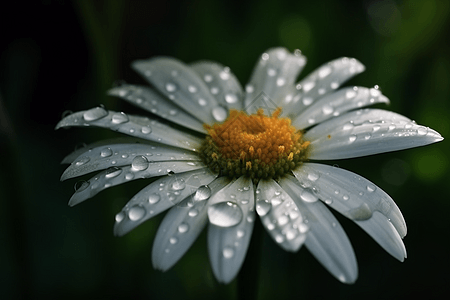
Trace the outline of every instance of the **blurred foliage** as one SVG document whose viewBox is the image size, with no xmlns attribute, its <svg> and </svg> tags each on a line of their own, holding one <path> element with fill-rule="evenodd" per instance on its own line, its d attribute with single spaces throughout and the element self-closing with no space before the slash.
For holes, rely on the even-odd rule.
<svg viewBox="0 0 450 300">
<path fill-rule="evenodd" d="M 64 168 L 58 162 L 80 142 L 86 143 L 116 135 L 97 129 L 52 130 L 65 110 L 81 110 L 103 104 L 109 109 L 143 113 L 104 94 L 118 79 L 133 83 L 145 83 L 128 67 L 133 60 L 159 55 L 172 56 L 186 62 L 207 59 L 228 65 L 244 85 L 259 55 L 270 47 L 283 46 L 292 51 L 298 47 L 309 59 L 303 75 L 332 59 L 342 56 L 355 57 L 366 65 L 366 72 L 348 82 L 364 86 L 379 85 L 392 102 L 389 108 L 438 131 L 445 137 L 449 137 L 450 93 L 449 2 L 436 0 L 382 1 L 255 1 L 62 1 L 45 0 L 27 3 L 10 3 L 10 8 L 1 10 L 2 34 L 0 61 L 0 154 L 4 163 L 0 169 L 0 239 L 0 282 L 4 298 L 60 298 L 69 299 L 130 298 L 235 299 L 246 295 L 260 299 L 287 298 L 318 299 L 359 297 L 369 299 L 407 299 L 411 297 L 442 298 L 449 294 L 447 270 L 450 266 L 447 256 L 450 250 L 448 238 L 449 180 L 449 147 L 446 141 L 428 147 L 338 162 L 339 166 L 360 174 L 380 186 L 395 199 L 405 216 L 410 231 L 405 241 L 409 257 L 403 264 L 395 261 L 349 220 L 339 218 L 348 234 L 358 259 L 360 275 L 357 282 L 350 286 L 341 284 L 325 271 L 304 248 L 296 254 L 287 253 L 276 246 L 262 229 L 248 254 L 244 274 L 227 286 L 217 284 L 209 265 L 204 233 L 174 268 L 164 274 L 151 267 L 151 247 L 161 216 L 152 219 L 122 238 L 112 236 L 113 217 L 133 194 L 146 185 L 145 181 L 124 185 L 101 193 L 91 200 L 71 209 L 67 205 L 74 181 L 60 183 L 58 179 Z"/>
</svg>

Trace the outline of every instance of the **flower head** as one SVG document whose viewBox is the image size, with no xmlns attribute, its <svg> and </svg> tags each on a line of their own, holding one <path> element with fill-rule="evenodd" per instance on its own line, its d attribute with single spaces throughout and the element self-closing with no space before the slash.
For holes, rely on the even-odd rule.
<svg viewBox="0 0 450 300">
<path fill-rule="evenodd" d="M 148 80 L 152 87 L 125 84 L 111 89 L 109 94 L 123 99 L 150 112 L 150 118 L 109 111 L 101 107 L 71 114 L 59 122 L 57 128 L 75 126 L 95 126 L 107 128 L 132 136 L 99 142 L 76 151 L 65 158 L 63 163 L 71 163 L 62 176 L 62 180 L 100 171 L 90 179 L 77 183 L 69 205 L 75 205 L 110 187 L 140 178 L 158 177 L 133 197 L 115 217 L 114 233 L 122 236 L 143 222 L 170 208 L 160 226 L 154 242 L 152 256 L 154 268 L 167 270 L 183 256 L 204 228 L 208 224 L 208 250 L 213 272 L 219 281 L 228 283 L 236 276 L 244 260 L 257 213 L 273 240 L 285 250 L 295 252 L 305 245 L 324 267 L 341 282 L 352 283 L 357 279 L 357 264 L 350 242 L 339 223 L 326 206 L 331 207 L 356 223 L 390 254 L 402 262 L 407 255 L 402 239 L 406 234 L 406 224 L 400 211 L 390 196 L 368 180 L 348 171 L 316 162 L 322 160 L 351 158 L 426 145 L 444 139 L 435 131 L 398 114 L 380 109 L 361 109 L 372 104 L 389 102 L 377 88 L 351 87 L 338 89 L 345 81 L 364 70 L 364 66 L 355 59 L 341 58 L 325 64 L 296 84 L 296 78 L 307 61 L 298 49 L 293 55 L 283 48 L 273 48 L 262 55 L 244 91 L 230 69 L 213 62 L 199 62 L 188 65 L 174 59 L 161 57 L 133 62 L 133 68 Z"/>
</svg>

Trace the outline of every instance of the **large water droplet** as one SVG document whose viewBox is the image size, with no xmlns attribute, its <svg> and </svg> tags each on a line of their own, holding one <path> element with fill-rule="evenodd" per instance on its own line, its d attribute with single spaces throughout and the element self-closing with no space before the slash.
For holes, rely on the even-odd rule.
<svg viewBox="0 0 450 300">
<path fill-rule="evenodd" d="M 141 132 L 144 134 L 148 134 L 152 132 L 152 131 L 151 127 L 147 126 L 143 126 L 141 129 Z"/>
<path fill-rule="evenodd" d="M 140 171 L 146 170 L 148 168 L 149 164 L 149 163 L 146 157 L 144 156 L 137 156 L 132 160 L 132 164 L 131 165 L 133 170 Z"/>
<path fill-rule="evenodd" d="M 188 231 L 189 229 L 189 225 L 185 223 L 181 223 L 178 227 L 178 232 L 180 233 L 184 233 Z"/>
<path fill-rule="evenodd" d="M 359 206 L 353 209 L 349 210 L 346 214 L 350 219 L 355 220 L 366 220 L 372 217 L 372 211 L 370 208 L 367 203 L 364 203 Z"/>
<path fill-rule="evenodd" d="M 137 205 L 132 207 L 131 207 L 129 211 L 128 212 L 128 217 L 129 217 L 131 221 L 135 221 L 139 220 L 143 218 L 145 214 L 145 209 L 142 207 Z"/>
<path fill-rule="evenodd" d="M 185 188 L 186 186 L 186 185 L 185 181 L 181 179 L 182 180 L 175 180 L 172 184 L 172 189 L 175 190 L 181 190 Z"/>
<path fill-rule="evenodd" d="M 232 258 L 234 255 L 234 249 L 230 247 L 225 247 L 223 250 L 223 256 L 228 259 Z"/>
<path fill-rule="evenodd" d="M 311 181 L 315 181 L 319 179 L 320 175 L 318 173 L 314 172 L 309 172 L 308 175 L 308 179 Z"/>
<path fill-rule="evenodd" d="M 90 184 L 88 181 L 78 181 L 74 186 L 74 188 L 76 192 L 80 192 L 88 188 Z"/>
<path fill-rule="evenodd" d="M 85 164 L 89 162 L 90 160 L 90 158 L 88 157 L 83 157 L 81 158 L 75 162 L 75 166 L 80 166 Z"/>
<path fill-rule="evenodd" d="M 270 210 L 272 206 L 270 202 L 268 200 L 264 200 L 259 199 L 256 203 L 256 212 L 257 212 L 259 216 L 265 216 Z"/>
<path fill-rule="evenodd" d="M 107 169 L 105 175 L 106 178 L 112 178 L 116 177 L 122 173 L 122 169 L 118 167 L 111 167 Z"/>
<path fill-rule="evenodd" d="M 154 193 L 155 194 L 151 194 L 148 199 L 148 200 L 150 204 L 154 204 L 160 201 L 160 197 L 159 195 Z"/>
<path fill-rule="evenodd" d="M 426 135 L 428 133 L 428 129 L 426 127 L 420 126 L 417 130 L 417 134 L 421 136 Z"/>
<path fill-rule="evenodd" d="M 204 185 L 198 188 L 193 197 L 194 200 L 197 201 L 207 200 L 211 195 L 211 190 L 208 186 Z"/>
<path fill-rule="evenodd" d="M 227 111 L 224 107 L 220 106 L 219 106 L 212 108 L 212 114 L 215 120 L 219 122 L 223 122 L 227 117 Z"/>
<path fill-rule="evenodd" d="M 112 117 L 112 123 L 115 124 L 122 124 L 128 122 L 129 120 L 128 116 L 125 113 L 121 112 L 119 113 L 115 113 Z"/>
<path fill-rule="evenodd" d="M 281 226 L 283 226 L 288 223 L 289 219 L 288 216 L 284 215 L 281 215 L 278 219 L 278 224 Z"/>
<path fill-rule="evenodd" d="M 119 212 L 117 215 L 116 213 L 115 220 L 117 223 L 121 222 L 124 218 L 125 217 L 125 213 L 123 212 Z"/>
<path fill-rule="evenodd" d="M 177 90 L 177 86 L 173 83 L 167 83 L 165 86 L 166 90 L 169 92 L 175 92 Z"/>
<path fill-rule="evenodd" d="M 97 108 L 93 108 L 85 112 L 84 111 L 83 117 L 85 121 L 94 121 L 102 118 L 108 115 L 108 113 L 104 108 L 100 107 L 95 107 Z"/>
<path fill-rule="evenodd" d="M 208 207 L 208 216 L 211 223 L 217 226 L 224 227 L 228 227 L 233 226 L 241 222 L 243 217 L 243 213 L 240 207 L 236 203 L 230 202 L 221 202 Z"/>
<path fill-rule="evenodd" d="M 188 214 L 190 217 L 194 217 L 198 215 L 198 210 L 196 209 L 193 209 L 189 210 Z"/>
<path fill-rule="evenodd" d="M 113 150 L 112 152 L 111 148 L 107 147 L 107 148 L 102 149 L 100 154 L 102 158 L 103 157 L 108 157 L 112 155 L 113 154 Z"/>
<path fill-rule="evenodd" d="M 306 202 L 316 202 L 318 200 L 317 196 L 314 195 L 312 191 L 309 190 L 311 189 L 305 189 L 301 192 L 300 197 L 301 199 Z"/>
</svg>

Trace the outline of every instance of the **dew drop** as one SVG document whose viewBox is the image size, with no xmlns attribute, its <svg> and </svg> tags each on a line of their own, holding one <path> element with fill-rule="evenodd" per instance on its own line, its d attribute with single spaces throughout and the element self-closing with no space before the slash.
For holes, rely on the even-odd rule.
<svg viewBox="0 0 450 300">
<path fill-rule="evenodd" d="M 240 229 L 236 232 L 236 234 L 238 238 L 242 238 L 245 234 L 245 231 Z"/>
<path fill-rule="evenodd" d="M 284 86 L 286 82 L 284 78 L 278 78 L 276 82 L 277 86 Z"/>
<path fill-rule="evenodd" d="M 370 133 L 366 133 L 368 134 L 365 134 L 364 138 L 365 140 L 369 140 L 371 138 L 371 134 Z"/>
<path fill-rule="evenodd" d="M 100 156 L 103 157 L 109 157 L 112 155 L 112 151 L 111 148 L 108 147 L 108 148 L 101 149 L 103 150 L 100 152 Z"/>
<path fill-rule="evenodd" d="M 267 71 L 267 73 L 270 77 L 271 75 L 271 77 L 276 75 L 276 70 L 272 68 L 269 68 Z"/>
<path fill-rule="evenodd" d="M 309 82 L 304 83 L 302 87 L 305 93 L 309 91 L 313 88 L 314 88 L 315 84 L 316 83 L 311 81 Z"/>
<path fill-rule="evenodd" d="M 132 180 L 134 178 L 134 174 L 132 173 L 128 173 L 125 175 L 125 179 L 128 180 Z"/>
<path fill-rule="evenodd" d="M 193 209 L 189 210 L 188 214 L 190 217 L 194 217 L 198 215 L 198 210 L 196 209 Z"/>
<path fill-rule="evenodd" d="M 95 107 L 97 108 L 93 108 L 85 112 L 84 111 L 83 117 L 85 121 L 94 121 L 102 118 L 108 115 L 108 112 L 102 107 Z"/>
<path fill-rule="evenodd" d="M 302 101 L 305 106 L 306 106 L 310 105 L 313 101 L 313 98 L 309 97 L 304 97 Z"/>
<path fill-rule="evenodd" d="M 330 66 L 326 66 L 322 68 L 321 68 L 318 73 L 320 78 L 324 78 L 330 74 L 332 70 Z"/>
<path fill-rule="evenodd" d="M 349 210 L 346 214 L 347 216 L 353 220 L 366 220 L 372 217 L 372 211 L 370 208 L 367 203 L 364 203 L 359 206 L 353 209 Z"/>
<path fill-rule="evenodd" d="M 240 207 L 236 203 L 230 202 L 221 202 L 216 204 L 211 205 L 208 209 L 208 216 L 211 223 L 217 226 L 224 227 L 228 227 L 233 226 L 241 222 L 243 217 L 243 213 Z"/>
<path fill-rule="evenodd" d="M 226 68 L 224 71 L 220 72 L 220 74 L 219 75 L 222 80 L 228 80 L 230 78 L 229 69 L 230 68 Z"/>
<path fill-rule="evenodd" d="M 375 125 L 374 127 L 373 125 L 373 132 L 374 132 L 378 131 L 381 127 L 379 125 Z"/>
<path fill-rule="evenodd" d="M 230 247 L 225 247 L 223 250 L 223 256 L 227 259 L 229 259 L 233 257 L 234 255 L 234 249 Z"/>
<path fill-rule="evenodd" d="M 254 87 L 251 85 L 247 85 L 245 89 L 247 93 L 253 93 L 254 91 Z"/>
<path fill-rule="evenodd" d="M 316 202 L 318 200 L 317 196 L 314 195 L 310 190 L 311 189 L 305 189 L 300 193 L 300 197 L 303 201 L 308 202 Z"/>
<path fill-rule="evenodd" d="M 374 192 L 376 189 L 376 187 L 372 185 L 368 185 L 366 188 L 368 192 Z"/>
<path fill-rule="evenodd" d="M 132 164 L 131 165 L 133 170 L 138 171 L 142 171 L 147 169 L 149 165 L 149 163 L 146 157 L 141 155 L 142 156 L 137 156 L 132 160 Z"/>
<path fill-rule="evenodd" d="M 277 234 L 275 237 L 275 241 L 278 243 L 282 243 L 284 242 L 284 238 L 281 234 Z"/>
<path fill-rule="evenodd" d="M 355 97 L 356 96 L 356 92 L 353 90 L 349 90 L 345 93 L 347 94 L 345 95 L 347 99 L 350 99 Z"/>
<path fill-rule="evenodd" d="M 198 101 L 199 105 L 204 106 L 208 105 L 207 104 L 207 101 L 205 99 L 202 98 L 198 99 Z"/>
<path fill-rule="evenodd" d="M 125 113 L 121 112 L 119 113 L 115 113 L 112 117 L 112 123 L 115 124 L 121 124 L 125 123 L 129 121 L 129 118 Z"/>
<path fill-rule="evenodd" d="M 220 106 L 217 106 L 212 109 L 212 114 L 215 120 L 219 122 L 223 122 L 227 117 L 227 111 L 224 107 Z"/>
<path fill-rule="evenodd" d="M 332 82 L 330 86 L 331 86 L 332 89 L 335 89 L 339 87 L 339 84 L 336 82 Z"/>
<path fill-rule="evenodd" d="M 357 139 L 357 136 L 355 135 L 350 135 L 349 138 L 349 142 L 352 143 Z"/>
<path fill-rule="evenodd" d="M 308 179 L 311 181 L 315 181 L 319 179 L 320 175 L 318 173 L 314 172 L 310 172 L 309 174 L 308 172 Z"/>
<path fill-rule="evenodd" d="M 417 134 L 421 136 L 426 135 L 428 133 L 428 129 L 426 127 L 420 126 L 417 130 Z"/>
<path fill-rule="evenodd" d="M 335 109 L 331 106 L 329 105 L 325 105 L 322 107 L 322 111 L 324 115 L 327 115 L 331 114 L 334 110 Z"/>
<path fill-rule="evenodd" d="M 152 132 L 152 131 L 151 127 L 145 126 L 141 128 L 141 132 L 144 134 L 148 134 Z"/>
<path fill-rule="evenodd" d="M 178 232 L 180 233 L 184 233 L 188 231 L 189 229 L 189 225 L 185 223 L 181 223 L 178 227 Z"/>
<path fill-rule="evenodd" d="M 262 60 L 266 61 L 267 60 L 269 59 L 269 54 L 267 53 L 263 53 L 262 56 Z"/>
<path fill-rule="evenodd" d="M 289 219 L 288 216 L 284 215 L 281 215 L 278 219 L 278 223 L 281 227 L 282 226 L 288 223 Z"/>
<path fill-rule="evenodd" d="M 354 128 L 354 127 L 353 123 L 347 122 L 349 123 L 344 124 L 343 129 L 344 130 L 349 130 Z"/>
<path fill-rule="evenodd" d="M 195 86 L 191 85 L 189 86 L 188 87 L 188 91 L 191 93 L 196 93 L 197 92 L 197 88 Z"/>
<path fill-rule="evenodd" d="M 349 201 L 349 196 L 348 195 L 344 195 L 343 198 L 343 200 L 347 201 L 348 199 Z"/>
<path fill-rule="evenodd" d="M 145 214 L 145 209 L 140 206 L 136 205 L 136 206 L 131 207 L 129 211 L 128 212 L 128 217 L 129 217 L 131 221 L 135 221 L 139 220 L 143 218 Z"/>
<path fill-rule="evenodd" d="M 178 238 L 174 237 L 171 237 L 169 240 L 170 244 L 176 244 L 178 242 Z"/>
<path fill-rule="evenodd" d="M 119 212 L 117 215 L 116 213 L 115 220 L 117 223 L 121 222 L 124 218 L 125 217 L 125 213 L 123 212 Z"/>
<path fill-rule="evenodd" d="M 204 81 L 207 82 L 211 82 L 213 79 L 212 75 L 208 74 L 207 73 L 204 77 Z"/>
<path fill-rule="evenodd" d="M 208 186 L 204 185 L 198 188 L 193 197 L 194 200 L 196 201 L 200 201 L 207 200 L 211 195 L 211 190 Z"/>
<path fill-rule="evenodd" d="M 81 158 L 77 161 L 75 162 L 75 166 L 80 166 L 85 164 L 89 162 L 90 160 L 90 158 L 88 157 L 83 157 Z"/>
<path fill-rule="evenodd" d="M 270 202 L 267 200 L 262 200 L 260 199 L 256 201 L 256 211 L 260 217 L 265 216 L 270 210 L 272 206 Z"/>
<path fill-rule="evenodd" d="M 160 196 L 158 194 L 154 193 L 155 194 L 151 194 L 148 199 L 148 201 L 150 204 L 154 204 L 160 201 Z"/>
<path fill-rule="evenodd" d="M 238 101 L 238 97 L 234 94 L 233 94 L 230 93 L 225 95 L 225 101 L 230 104 L 236 103 Z"/>
<path fill-rule="evenodd" d="M 169 92 L 175 92 L 177 88 L 177 86 L 173 83 L 167 83 L 165 86 L 166 90 Z"/>
<path fill-rule="evenodd" d="M 186 186 L 186 185 L 185 181 L 181 179 L 182 180 L 175 180 L 172 184 L 172 189 L 175 190 L 181 190 L 185 188 Z"/>
<path fill-rule="evenodd" d="M 105 178 L 113 178 L 118 176 L 122 173 L 122 169 L 118 167 L 111 167 L 107 169 L 105 174 Z"/>
</svg>

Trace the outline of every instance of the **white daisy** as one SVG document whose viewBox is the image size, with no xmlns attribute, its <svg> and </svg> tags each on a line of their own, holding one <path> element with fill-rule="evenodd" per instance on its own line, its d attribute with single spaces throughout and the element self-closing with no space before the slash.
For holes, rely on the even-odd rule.
<svg viewBox="0 0 450 300">
<path fill-rule="evenodd" d="M 99 126 L 126 134 L 132 137 L 98 142 L 76 151 L 64 159 L 63 163 L 71 163 L 62 176 L 62 180 L 100 171 L 89 180 L 79 182 L 69 204 L 75 205 L 110 187 L 139 178 L 159 177 L 135 195 L 115 217 L 114 233 L 122 236 L 143 222 L 170 208 L 158 230 L 154 243 L 152 257 L 154 267 L 164 271 L 173 266 L 189 248 L 208 223 L 208 250 L 213 272 L 220 282 L 228 283 L 236 276 L 243 262 L 251 236 L 256 214 L 275 242 L 287 251 L 297 252 L 303 244 L 333 276 L 345 283 L 353 283 L 357 277 L 357 265 L 353 249 L 342 227 L 326 206 L 331 207 L 356 223 L 390 254 L 402 262 L 407 255 L 402 239 L 406 234 L 406 226 L 402 214 L 391 198 L 373 183 L 351 172 L 311 161 L 352 158 L 425 145 L 443 140 L 437 131 L 418 125 L 402 115 L 379 109 L 359 109 L 364 106 L 389 101 L 377 88 L 349 87 L 338 89 L 345 81 L 364 70 L 364 66 L 355 59 L 341 58 L 325 64 L 296 84 L 295 79 L 307 61 L 298 49 L 293 55 L 283 48 L 273 48 L 262 55 L 244 92 L 238 81 L 228 68 L 214 62 L 199 62 L 188 65 L 172 58 L 160 57 L 133 62 L 132 67 L 147 79 L 151 87 L 125 84 L 110 90 L 109 94 L 126 100 L 160 117 L 155 119 L 108 111 L 101 107 L 71 114 L 60 121 L 56 128 L 76 126 Z"/>
</svg>

